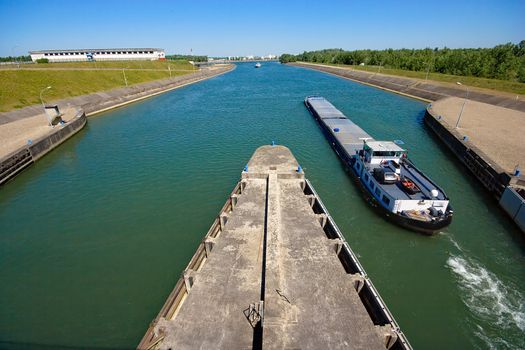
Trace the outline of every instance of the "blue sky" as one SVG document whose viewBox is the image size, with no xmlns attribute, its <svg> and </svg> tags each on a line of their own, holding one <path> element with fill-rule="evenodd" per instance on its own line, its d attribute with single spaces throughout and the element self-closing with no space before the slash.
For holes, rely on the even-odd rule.
<svg viewBox="0 0 525 350">
<path fill-rule="evenodd" d="M 168 1 L 145 1 L 133 0 L 123 1 L 75 0 L 65 1 L 43 0 L 0 0 L 0 56 L 27 54 L 28 50 L 47 49 L 124 47 L 160 47 L 171 53 L 188 54 L 192 48 L 194 54 L 221 55 L 259 55 L 293 53 L 324 48 L 365 49 L 444 47 L 489 47 L 508 42 L 516 43 L 525 39 L 525 0 L 488 0 L 466 1 L 459 0 L 395 1 L 327 1 L 267 1 L 263 0 L 237 1 L 176 0 Z"/>
</svg>

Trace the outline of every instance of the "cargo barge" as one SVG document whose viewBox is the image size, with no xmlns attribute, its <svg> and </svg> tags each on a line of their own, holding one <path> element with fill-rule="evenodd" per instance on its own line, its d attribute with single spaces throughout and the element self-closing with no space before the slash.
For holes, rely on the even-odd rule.
<svg viewBox="0 0 525 350">
<path fill-rule="evenodd" d="M 453 212 L 447 196 L 443 190 L 421 171 L 408 159 L 406 150 L 401 147 L 402 141 L 376 141 L 366 132 L 350 120 L 323 97 L 311 96 L 305 99 L 305 105 L 317 121 L 335 151 L 348 168 L 365 195 L 365 199 L 384 216 L 389 220 L 403 227 L 422 233 L 430 235 L 438 232 L 446 227 L 451 223 Z"/>
</svg>

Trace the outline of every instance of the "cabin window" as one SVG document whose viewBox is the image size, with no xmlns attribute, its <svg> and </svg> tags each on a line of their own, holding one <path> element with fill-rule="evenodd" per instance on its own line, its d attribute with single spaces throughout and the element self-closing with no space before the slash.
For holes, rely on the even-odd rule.
<svg viewBox="0 0 525 350">
<path fill-rule="evenodd" d="M 373 190 L 374 188 L 374 184 L 372 180 L 371 178 L 369 184 L 371 189 Z"/>
<path fill-rule="evenodd" d="M 379 188 L 376 188 L 375 193 L 379 198 L 380 194 L 381 193 Z"/>
<path fill-rule="evenodd" d="M 392 151 L 374 151 L 373 154 L 374 156 L 379 157 L 394 157 L 396 154 L 396 152 Z"/>
<path fill-rule="evenodd" d="M 364 179 L 366 181 L 370 180 L 369 179 L 369 178 L 368 174 L 365 174 Z"/>
<path fill-rule="evenodd" d="M 360 163 L 356 163 L 356 169 L 359 170 L 360 168 Z"/>
<path fill-rule="evenodd" d="M 383 195 L 382 200 L 386 205 L 389 205 L 390 201 L 390 199 L 385 195 Z"/>
</svg>

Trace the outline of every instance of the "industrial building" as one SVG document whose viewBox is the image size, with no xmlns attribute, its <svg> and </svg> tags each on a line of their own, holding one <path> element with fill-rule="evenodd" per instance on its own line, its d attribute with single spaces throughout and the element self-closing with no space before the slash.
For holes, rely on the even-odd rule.
<svg viewBox="0 0 525 350">
<path fill-rule="evenodd" d="M 111 48 L 109 49 L 82 49 L 60 50 L 51 50 L 29 51 L 33 62 L 39 59 L 47 59 L 51 62 L 64 62 L 87 61 L 103 61 L 126 60 L 165 60 L 165 53 L 163 49 L 157 48 Z"/>
</svg>

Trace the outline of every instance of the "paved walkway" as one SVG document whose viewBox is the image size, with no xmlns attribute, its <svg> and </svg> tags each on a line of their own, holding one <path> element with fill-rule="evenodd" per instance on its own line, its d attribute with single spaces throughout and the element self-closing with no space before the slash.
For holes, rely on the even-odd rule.
<svg viewBox="0 0 525 350">
<path fill-rule="evenodd" d="M 467 100 L 465 105 L 457 131 L 467 136 L 471 142 L 508 173 L 513 173 L 516 165 L 520 164 L 522 170 L 525 170 L 525 112 L 513 110 L 475 101 Z M 431 107 L 433 115 L 442 117 L 442 121 L 446 122 L 451 129 L 455 127 L 460 112 L 465 99 L 453 97 L 449 97 L 432 103 Z"/>
<path fill-rule="evenodd" d="M 31 117 L 18 120 L 8 123 L 0 124 L 0 159 L 9 154 L 17 150 L 27 144 L 29 139 L 30 140 L 34 141 L 61 127 L 60 125 L 52 126 L 54 127 L 49 126 L 47 116 L 43 113 Z M 60 111 L 63 113 L 62 119 L 66 122 L 70 121 L 76 116 L 77 110 L 74 108 L 69 107 Z"/>
</svg>

